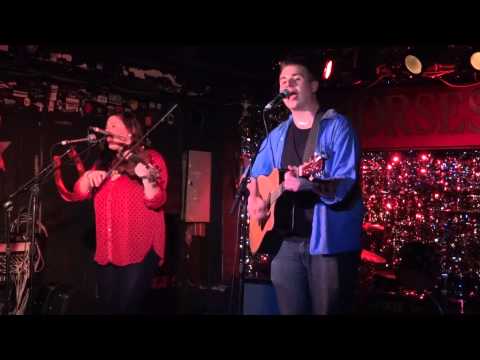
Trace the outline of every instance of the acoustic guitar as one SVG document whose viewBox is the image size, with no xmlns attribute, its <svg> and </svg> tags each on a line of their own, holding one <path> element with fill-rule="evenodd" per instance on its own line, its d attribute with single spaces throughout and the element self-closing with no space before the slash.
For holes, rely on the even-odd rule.
<svg viewBox="0 0 480 360">
<path fill-rule="evenodd" d="M 257 179 L 257 195 L 267 202 L 267 209 L 268 213 L 267 217 L 259 221 L 250 218 L 249 229 L 249 239 L 251 252 L 255 254 L 259 249 L 264 237 L 267 232 L 272 230 L 274 225 L 275 206 L 276 202 L 285 191 L 283 182 L 280 184 L 280 170 L 276 168 L 267 176 L 259 176 Z M 314 156 L 313 159 L 299 166 L 297 170 L 297 175 L 300 177 L 309 178 L 309 180 L 313 180 L 313 178 L 322 174 L 324 169 L 325 158 L 319 155 L 320 156 Z"/>
</svg>

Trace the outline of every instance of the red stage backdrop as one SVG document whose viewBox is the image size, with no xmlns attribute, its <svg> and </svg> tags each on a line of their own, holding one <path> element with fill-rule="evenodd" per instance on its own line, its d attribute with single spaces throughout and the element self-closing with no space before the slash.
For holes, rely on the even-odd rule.
<svg viewBox="0 0 480 360">
<path fill-rule="evenodd" d="M 480 85 L 457 87 L 442 86 L 416 87 L 374 88 L 351 93 L 347 98 L 339 99 L 346 107 L 344 110 L 352 120 L 360 135 L 363 150 L 425 149 L 436 149 L 471 148 L 478 147 L 480 143 Z"/>
</svg>

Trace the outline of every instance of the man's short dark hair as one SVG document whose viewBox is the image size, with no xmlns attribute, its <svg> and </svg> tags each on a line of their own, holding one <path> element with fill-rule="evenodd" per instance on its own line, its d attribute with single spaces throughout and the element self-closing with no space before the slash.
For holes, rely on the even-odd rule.
<svg viewBox="0 0 480 360">
<path fill-rule="evenodd" d="M 278 63 L 280 68 L 280 72 L 285 66 L 292 65 L 299 65 L 305 67 L 308 71 L 312 80 L 320 80 L 321 71 L 319 63 L 312 56 L 303 54 L 290 54 L 283 57 Z"/>
</svg>

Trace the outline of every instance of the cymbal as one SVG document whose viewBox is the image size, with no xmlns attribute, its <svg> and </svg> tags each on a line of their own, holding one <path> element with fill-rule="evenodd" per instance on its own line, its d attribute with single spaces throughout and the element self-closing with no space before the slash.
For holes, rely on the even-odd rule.
<svg viewBox="0 0 480 360">
<path fill-rule="evenodd" d="M 361 260 L 364 261 L 377 264 L 384 264 L 386 263 L 386 259 L 370 251 L 363 249 L 361 252 Z"/>
<path fill-rule="evenodd" d="M 363 230 L 367 231 L 368 232 L 380 231 L 384 231 L 385 229 L 383 225 L 379 224 L 368 223 L 364 223 L 362 226 Z"/>
</svg>

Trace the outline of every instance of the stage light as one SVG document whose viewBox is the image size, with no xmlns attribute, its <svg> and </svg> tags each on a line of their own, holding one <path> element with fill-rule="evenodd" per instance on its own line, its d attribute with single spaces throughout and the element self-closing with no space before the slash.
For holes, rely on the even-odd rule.
<svg viewBox="0 0 480 360">
<path fill-rule="evenodd" d="M 423 67 L 422 63 L 419 58 L 413 55 L 407 55 L 404 62 L 407 69 L 413 74 L 418 75 L 422 73 L 422 67 Z"/>
<path fill-rule="evenodd" d="M 469 65 L 467 63 L 468 53 L 472 53 L 470 46 L 458 45 L 450 45 L 446 46 L 433 46 L 425 48 L 421 48 L 411 49 L 404 59 L 404 64 L 406 68 L 411 74 L 418 75 L 429 78 L 439 78 L 446 75 L 454 73 L 458 76 L 465 73 Z M 471 55 L 470 62 L 473 67 L 480 70 L 480 51 Z"/>
<path fill-rule="evenodd" d="M 454 64 L 443 63 L 439 63 L 435 61 L 431 58 L 428 60 L 421 60 L 420 57 L 411 54 L 406 56 L 404 62 L 405 66 L 409 72 L 415 75 L 421 75 L 425 77 L 434 78 L 438 77 L 455 72 L 457 68 Z"/>
<path fill-rule="evenodd" d="M 470 58 L 470 63 L 472 67 L 476 70 L 480 71 L 480 52 L 476 51 L 478 52 L 473 53 Z"/>
<path fill-rule="evenodd" d="M 324 70 L 323 68 L 322 78 L 325 80 L 328 80 L 331 76 L 333 72 L 333 67 L 334 63 L 333 60 L 329 59 L 325 62 Z"/>
</svg>

